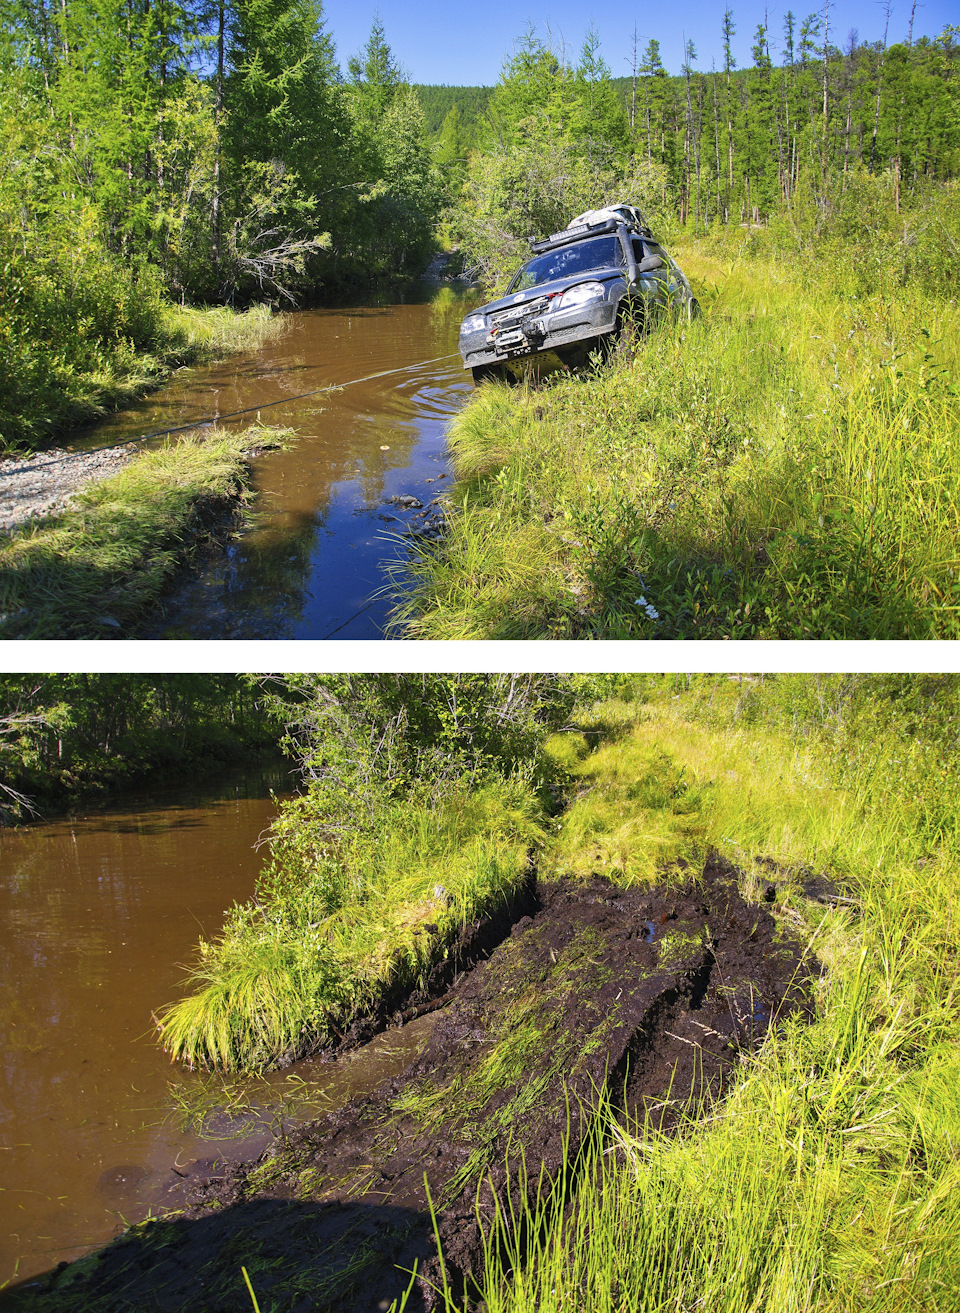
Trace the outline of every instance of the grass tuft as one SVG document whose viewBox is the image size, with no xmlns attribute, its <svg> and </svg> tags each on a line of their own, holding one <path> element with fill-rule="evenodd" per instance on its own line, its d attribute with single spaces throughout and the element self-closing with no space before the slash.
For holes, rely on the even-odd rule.
<svg viewBox="0 0 960 1313">
<path fill-rule="evenodd" d="M 30 523 L 11 536 L 0 537 L 0 638 L 115 638 L 129 631 L 157 601 L 175 571 L 188 561 L 219 520 L 245 499 L 249 485 L 248 452 L 284 441 L 289 431 L 254 426 L 241 432 L 188 435 L 152 451 L 145 451 L 118 474 L 86 488 L 63 515 Z"/>
<path fill-rule="evenodd" d="M 232 909 L 220 939 L 200 946 L 200 961 L 189 979 L 194 992 L 167 1009 L 161 1018 L 161 1041 L 174 1057 L 191 1065 L 231 1070 L 257 1070 L 334 1042 L 354 1018 L 372 1009 L 391 991 L 418 988 L 471 922 L 512 900 L 528 876 L 529 849 L 544 839 L 536 796 L 522 780 L 495 780 L 478 786 L 464 781 L 438 806 L 429 798 L 413 798 L 387 809 L 374 833 L 346 835 L 334 851 L 315 846 L 310 835 L 328 833 L 309 793 L 288 805 L 275 831 L 275 857 L 252 903 Z"/>
</svg>

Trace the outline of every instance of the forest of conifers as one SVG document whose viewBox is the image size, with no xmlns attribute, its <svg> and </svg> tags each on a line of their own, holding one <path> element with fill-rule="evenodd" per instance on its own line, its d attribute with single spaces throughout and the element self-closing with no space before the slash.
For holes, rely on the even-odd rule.
<svg viewBox="0 0 960 1313">
<path fill-rule="evenodd" d="M 632 76 L 614 79 L 591 30 L 574 62 L 560 57 L 533 30 L 514 42 L 496 88 L 412 87 L 405 81 L 378 20 L 364 49 L 341 69 L 319 0 L 4 0 L 0 8 L 0 380 L 6 437 L 36 442 L 39 421 L 17 427 L 16 414 L 38 413 L 79 374 L 106 376 L 170 345 L 172 331 L 162 314 L 169 304 L 233 304 L 324 297 L 360 283 L 423 269 L 439 234 L 486 277 L 498 276 L 530 232 L 551 230 L 578 210 L 617 197 L 644 205 L 661 231 L 761 222 L 786 210 L 810 230 L 859 176 L 883 181 L 868 194 L 897 212 L 955 177 L 960 167 L 960 28 L 948 27 L 936 38 L 909 34 L 870 43 L 833 31 L 829 4 L 801 21 L 788 12 L 781 33 L 755 29 L 751 68 L 738 69 L 732 52 L 735 12 L 716 13 L 724 51 L 723 67 L 703 69 L 689 40 L 681 76 L 667 75 L 656 39 L 642 51 L 628 32 L 612 60 Z M 854 184 L 859 223 L 874 218 Z"/>
</svg>

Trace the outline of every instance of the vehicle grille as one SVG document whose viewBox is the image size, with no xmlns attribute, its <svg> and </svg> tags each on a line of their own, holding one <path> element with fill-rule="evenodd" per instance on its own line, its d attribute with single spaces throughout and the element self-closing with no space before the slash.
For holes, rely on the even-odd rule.
<svg viewBox="0 0 960 1313">
<path fill-rule="evenodd" d="M 501 330 L 517 324 L 531 316 L 540 314 L 546 311 L 549 305 L 549 298 L 544 296 L 536 299 L 511 306 L 491 314 L 490 319 L 492 329 Z"/>
</svg>

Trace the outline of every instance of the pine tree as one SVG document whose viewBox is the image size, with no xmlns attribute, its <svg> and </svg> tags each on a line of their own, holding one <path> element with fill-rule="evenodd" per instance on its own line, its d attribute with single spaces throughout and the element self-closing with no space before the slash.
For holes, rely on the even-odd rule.
<svg viewBox="0 0 960 1313">
<path fill-rule="evenodd" d="M 658 155 L 663 155 L 665 143 L 665 110 L 667 73 L 661 59 L 659 42 L 651 37 L 645 50 L 640 72 L 643 78 L 644 96 L 644 116 L 648 162 L 653 159 L 655 148 Z"/>
<path fill-rule="evenodd" d="M 722 27 L 724 58 L 726 121 L 727 127 L 727 152 L 728 158 L 727 191 L 725 210 L 729 213 L 734 184 L 734 94 L 732 84 L 732 73 L 736 66 L 736 62 L 732 52 L 732 38 L 736 31 L 733 21 L 733 11 L 729 7 L 724 11 Z"/>
<path fill-rule="evenodd" d="M 389 274 L 403 270 L 409 262 L 425 264 L 431 249 L 431 232 L 441 197 L 440 181 L 426 143 L 423 110 L 417 93 L 409 86 L 394 59 L 381 22 L 375 18 L 362 56 L 350 59 L 348 96 L 363 183 L 357 192 L 353 221 L 355 234 L 367 248 L 366 263 L 368 270 Z"/>
</svg>

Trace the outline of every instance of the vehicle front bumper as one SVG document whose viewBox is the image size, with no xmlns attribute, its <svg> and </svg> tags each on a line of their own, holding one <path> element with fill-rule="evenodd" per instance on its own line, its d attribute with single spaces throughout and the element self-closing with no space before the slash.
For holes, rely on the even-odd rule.
<svg viewBox="0 0 960 1313">
<path fill-rule="evenodd" d="M 562 358 L 564 348 L 575 346 L 612 332 L 615 326 L 619 300 L 598 299 L 570 310 L 534 315 L 495 335 L 491 343 L 489 329 L 480 329 L 460 336 L 459 345 L 465 368 L 473 368 L 520 359 L 558 350 Z"/>
</svg>

